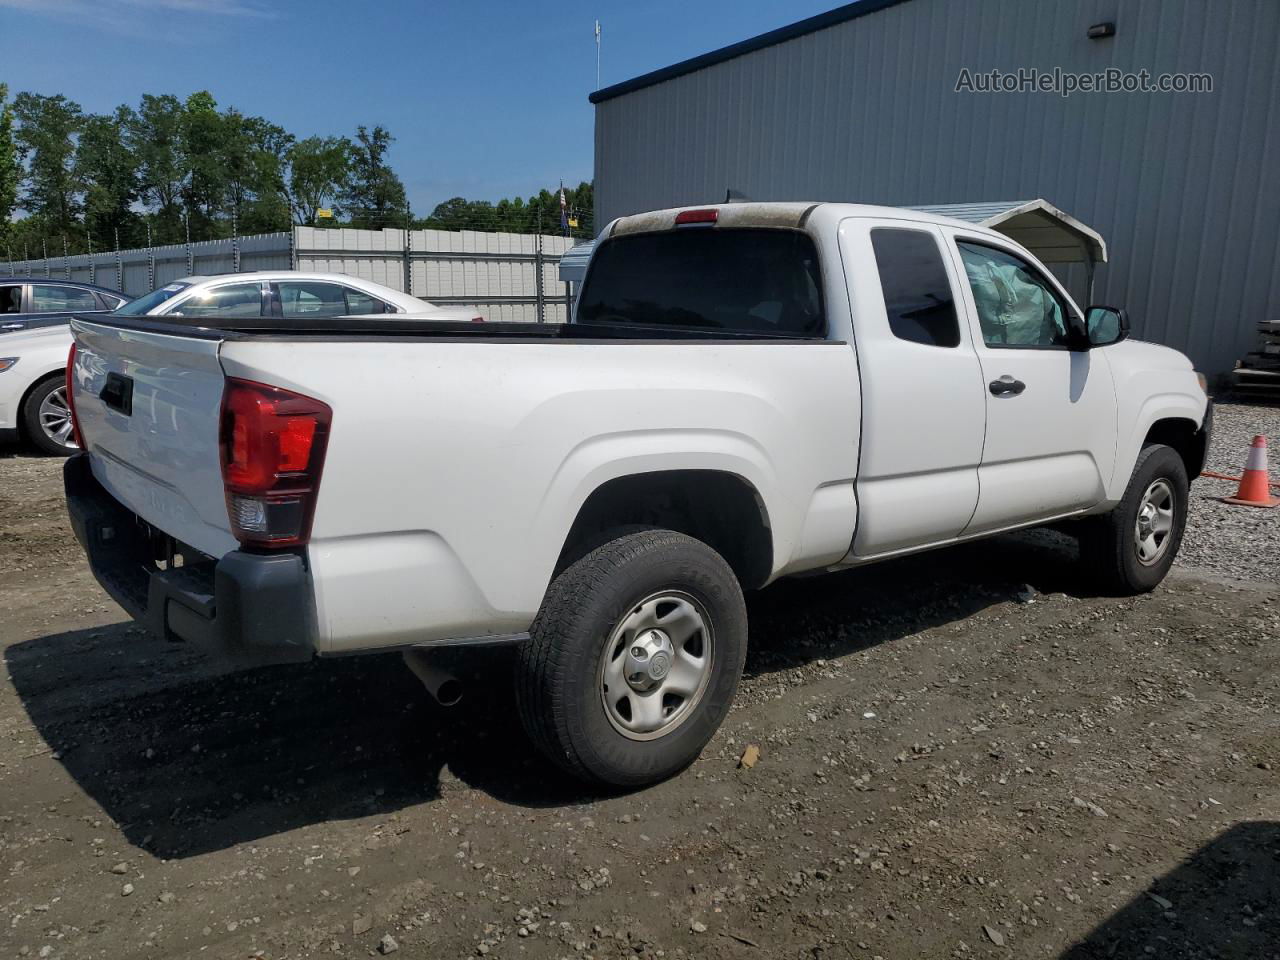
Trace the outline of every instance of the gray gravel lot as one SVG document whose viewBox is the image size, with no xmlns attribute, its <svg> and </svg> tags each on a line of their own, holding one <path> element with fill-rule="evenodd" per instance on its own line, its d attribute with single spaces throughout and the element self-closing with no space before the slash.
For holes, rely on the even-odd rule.
<svg viewBox="0 0 1280 960">
<path fill-rule="evenodd" d="M 1219 498 L 1236 493 L 1236 483 L 1207 477 L 1194 482 L 1192 490 L 1192 507 L 1178 562 L 1180 566 L 1201 568 L 1222 576 L 1269 582 L 1280 582 L 1280 509 L 1245 508 L 1221 503 Z M 1221 402 L 1216 405 L 1214 433 L 1207 469 L 1233 476 L 1241 475 L 1248 447 L 1256 434 L 1267 436 L 1270 447 L 1272 479 L 1280 478 L 1280 407 Z"/>
</svg>

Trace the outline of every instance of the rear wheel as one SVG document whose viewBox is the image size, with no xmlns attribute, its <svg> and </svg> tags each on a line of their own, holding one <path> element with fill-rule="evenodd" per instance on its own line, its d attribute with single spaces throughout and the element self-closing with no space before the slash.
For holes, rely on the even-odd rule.
<svg viewBox="0 0 1280 960">
<path fill-rule="evenodd" d="M 1086 519 L 1080 535 L 1082 558 L 1105 591 L 1122 594 L 1136 594 L 1152 590 L 1163 580 L 1175 560 L 1185 528 L 1189 486 L 1184 463 L 1176 451 L 1165 445 L 1154 444 L 1144 447 L 1136 463 L 1123 499 L 1109 514 Z"/>
<path fill-rule="evenodd" d="M 70 408 L 67 400 L 65 378 L 59 376 L 48 378 L 40 382 L 32 389 L 24 403 L 22 414 L 26 435 L 34 446 L 49 454 L 67 456 L 79 449 L 75 442 Z"/>
<path fill-rule="evenodd" d="M 620 536 L 593 550 L 560 573 L 553 582 L 518 659 L 517 693 L 522 720 L 532 739 L 551 760 L 578 777 L 614 786 L 638 786 L 667 778 L 694 761 L 726 716 L 742 670 L 746 646 L 746 613 L 741 591 L 730 566 L 705 543 L 672 531 L 650 530 Z"/>
</svg>

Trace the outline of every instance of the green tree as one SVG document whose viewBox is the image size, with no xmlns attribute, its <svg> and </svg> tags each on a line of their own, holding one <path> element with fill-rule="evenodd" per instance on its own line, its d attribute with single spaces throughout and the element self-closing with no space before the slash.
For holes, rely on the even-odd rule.
<svg viewBox="0 0 1280 960">
<path fill-rule="evenodd" d="M 48 96 L 23 92 L 14 99 L 13 112 L 19 123 L 16 141 L 21 154 L 29 161 L 21 201 L 23 209 L 43 223 L 45 229 L 52 235 L 73 233 L 79 213 L 78 188 L 74 171 L 75 139 L 83 123 L 82 107 L 61 95 Z"/>
<path fill-rule="evenodd" d="M 350 190 L 354 145 L 347 138 L 331 137 L 311 137 L 291 145 L 287 153 L 288 181 L 288 200 L 294 224 L 316 226 L 316 211 L 322 208 L 330 209 Z"/>
<path fill-rule="evenodd" d="M 216 224 L 228 192 L 223 140 L 226 132 L 226 124 L 212 95 L 207 91 L 200 91 L 189 96 L 184 103 L 180 126 L 180 139 L 183 174 L 182 197 L 193 231 L 193 239 L 206 239 L 219 234 Z"/>
<path fill-rule="evenodd" d="M 83 191 L 84 226 L 96 243 L 105 246 L 113 243 L 118 232 L 122 245 L 134 245 L 144 239 L 138 215 L 132 208 L 140 193 L 138 156 L 130 147 L 124 132 L 136 123 L 136 116 L 130 108 L 120 105 L 112 115 L 91 115 L 84 118 L 75 156 L 75 176 Z"/>
<path fill-rule="evenodd" d="M 295 139 L 281 127 L 262 118 L 245 116 L 232 109 L 223 114 L 224 136 L 220 153 L 229 209 L 237 216 L 237 228 L 242 234 L 281 230 L 291 222 L 286 192 L 285 169 L 288 153 Z"/>
<path fill-rule="evenodd" d="M 8 86 L 0 82 L 0 242 L 6 241 L 11 231 L 10 221 L 17 203 L 18 189 L 22 174 L 22 169 L 14 136 L 14 115 L 13 108 L 8 99 Z"/>
<path fill-rule="evenodd" d="M 376 126 L 370 130 L 363 125 L 358 127 L 352 158 L 352 171 L 351 182 L 344 204 L 350 213 L 352 226 L 374 228 L 400 225 L 407 207 L 404 185 L 387 164 L 385 154 L 394 139 L 384 127 Z"/>
<path fill-rule="evenodd" d="M 156 242 L 180 242 L 184 237 L 182 195 L 186 166 L 182 150 L 183 104 L 177 97 L 170 95 L 155 96 L 147 94 L 142 96 L 138 111 L 131 116 L 126 131 L 126 144 L 138 161 L 140 198 L 154 212 Z"/>
</svg>

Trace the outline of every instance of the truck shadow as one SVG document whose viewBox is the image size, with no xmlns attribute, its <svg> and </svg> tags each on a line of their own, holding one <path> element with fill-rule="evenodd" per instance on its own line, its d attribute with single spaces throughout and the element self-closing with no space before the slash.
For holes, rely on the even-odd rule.
<svg viewBox="0 0 1280 960">
<path fill-rule="evenodd" d="M 1273 956 L 1280 939 L 1280 822 L 1243 822 L 1222 833 L 1096 928 L 1087 937 L 1061 954 L 1060 960 L 1136 960 L 1154 957 L 1170 960 L 1212 957 L 1245 959 Z"/>
<path fill-rule="evenodd" d="M 232 672 L 198 651 L 151 638 L 129 623 L 64 633 L 15 644 L 4 655 L 13 684 L 34 725 L 70 775 L 136 845 L 162 858 L 194 856 L 318 822 L 381 814 L 431 801 L 445 792 L 477 789 L 506 802 L 532 807 L 582 803 L 595 797 L 565 777 L 553 776 L 521 732 L 508 681 L 511 651 L 476 652 L 463 665 L 469 692 L 462 704 L 448 711 L 436 706 L 395 654 L 337 659 Z M 815 659 L 833 658 L 968 616 L 994 603 L 1009 601 L 1028 581 L 1039 590 L 1079 592 L 1073 546 L 1054 535 L 1037 534 L 998 540 L 826 577 L 780 583 L 750 598 L 751 644 L 746 673 L 754 677 Z"/>
</svg>

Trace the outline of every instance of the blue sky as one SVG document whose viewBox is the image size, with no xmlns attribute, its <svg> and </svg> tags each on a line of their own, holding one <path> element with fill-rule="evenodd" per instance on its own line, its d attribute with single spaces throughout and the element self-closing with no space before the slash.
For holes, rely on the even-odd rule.
<svg viewBox="0 0 1280 960">
<path fill-rule="evenodd" d="M 92 112 L 104 112 L 123 102 L 136 104 L 142 93 L 211 91 L 220 104 L 267 117 L 300 136 L 352 133 L 357 123 L 386 125 L 397 138 L 392 157 L 416 211 L 428 212 L 435 203 L 453 196 L 492 200 L 591 177 L 593 116 L 587 97 L 595 85 L 594 19 L 603 24 L 602 85 L 608 85 L 830 9 L 838 0 L 657 0 L 634 2 L 413 2 L 398 0 L 0 0 L 0 36 L 7 38 L 0 77 L 12 90 L 64 94 Z"/>
</svg>

